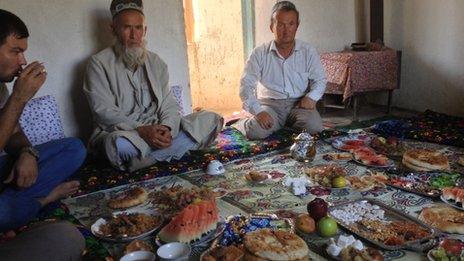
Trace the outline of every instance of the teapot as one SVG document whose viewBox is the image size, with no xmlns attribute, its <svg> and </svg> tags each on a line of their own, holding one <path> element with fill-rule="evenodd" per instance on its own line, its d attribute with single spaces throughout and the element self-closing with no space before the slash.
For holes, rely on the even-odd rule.
<svg viewBox="0 0 464 261">
<path fill-rule="evenodd" d="M 294 139 L 294 143 L 290 148 L 290 153 L 292 157 L 293 158 L 298 161 L 307 162 L 312 162 L 316 154 L 316 148 L 314 138 L 309 133 L 304 130 L 304 131 L 297 135 Z"/>
</svg>

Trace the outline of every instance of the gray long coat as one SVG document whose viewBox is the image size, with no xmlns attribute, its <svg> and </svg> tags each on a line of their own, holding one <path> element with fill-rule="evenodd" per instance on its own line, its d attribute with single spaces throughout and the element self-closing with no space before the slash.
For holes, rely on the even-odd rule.
<svg viewBox="0 0 464 261">
<path fill-rule="evenodd" d="M 127 79 L 126 67 L 122 60 L 117 57 L 112 46 L 91 57 L 84 82 L 84 90 L 93 114 L 95 128 L 90 141 L 91 147 L 99 151 L 103 150 L 112 164 L 117 167 L 121 167 L 115 147 L 115 139 L 120 136 L 129 139 L 141 153 L 143 159 L 152 148 L 137 134 L 135 127 L 151 124 L 159 124 L 169 126 L 173 137 L 177 135 L 180 129 L 188 133 L 203 148 L 209 145 L 214 139 L 216 135 L 222 128 L 223 120 L 221 116 L 213 112 L 203 111 L 180 117 L 179 108 L 173 97 L 168 83 L 169 79 L 167 66 L 156 53 L 149 52 L 145 67 L 149 85 L 155 98 L 154 108 L 150 108 L 149 114 L 142 117 L 139 112 L 135 113 L 128 109 L 131 105 L 126 104 L 128 99 L 124 99 L 132 87 L 126 85 Z"/>
</svg>

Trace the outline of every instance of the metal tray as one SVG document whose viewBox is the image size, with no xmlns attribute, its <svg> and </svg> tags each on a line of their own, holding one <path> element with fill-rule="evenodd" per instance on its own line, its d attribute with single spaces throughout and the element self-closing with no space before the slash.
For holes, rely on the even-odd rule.
<svg viewBox="0 0 464 261">
<path fill-rule="evenodd" d="M 353 155 L 353 161 L 361 165 L 372 168 L 379 168 L 383 169 L 387 168 L 391 168 L 395 167 L 395 165 L 394 161 L 389 158 L 388 157 L 387 164 L 385 165 L 378 165 L 366 164 L 359 160 L 357 160 Z"/>
<path fill-rule="evenodd" d="M 428 197 L 436 199 L 440 198 L 441 194 L 429 194 L 412 189 L 407 188 L 405 187 L 394 185 L 388 182 L 385 184 L 391 187 L 411 193 L 419 195 L 424 197 Z"/>
<path fill-rule="evenodd" d="M 352 140 L 359 140 L 364 141 L 364 146 L 370 147 L 369 146 L 369 144 L 372 138 L 370 134 L 348 134 L 350 135 L 339 137 L 338 137 L 332 141 L 331 145 L 336 149 L 343 151 L 348 151 L 350 150 L 342 149 L 342 147 L 345 143 L 345 141 Z"/>
<path fill-rule="evenodd" d="M 429 194 L 410 188 L 399 186 L 392 184 L 388 181 L 387 184 L 392 187 L 412 193 L 427 197 L 432 197 L 430 198 L 438 199 L 442 195 L 441 190 L 442 187 L 436 187 L 431 184 L 432 180 L 439 177 L 443 175 L 447 175 L 451 176 L 455 174 L 450 174 L 442 172 L 427 172 L 429 173 L 421 172 L 414 173 L 410 172 L 403 173 L 397 172 L 393 173 L 390 173 L 394 175 L 389 175 L 389 178 L 393 177 L 404 178 L 410 178 L 412 182 L 417 182 L 422 183 L 431 188 L 437 190 L 438 193 L 434 194 Z M 461 186 L 463 182 L 462 182 L 458 176 L 456 179 L 454 186 Z"/>
<path fill-rule="evenodd" d="M 420 180 L 420 177 L 418 176 L 411 175 L 407 176 L 395 175 L 390 175 L 388 180 L 386 184 L 394 188 L 402 190 L 407 192 L 412 193 L 426 197 L 434 198 L 438 199 L 441 195 L 441 193 L 440 189 L 435 189 L 431 186 L 429 185 L 427 181 Z M 437 191 L 439 193 L 427 193 L 419 191 L 413 188 L 409 188 L 401 186 L 396 185 L 391 183 L 389 179 L 393 177 L 401 178 L 405 178 L 416 179 L 409 182 L 413 183 L 414 182 L 421 183 L 425 186 L 427 186 Z"/>
<path fill-rule="evenodd" d="M 423 252 L 428 249 L 434 246 L 436 242 L 435 238 L 442 233 L 438 230 L 429 226 L 423 222 L 411 216 L 401 212 L 379 201 L 372 199 L 359 199 L 352 201 L 346 202 L 342 204 L 330 207 L 329 208 L 329 215 L 335 219 L 339 225 L 340 225 L 351 233 L 377 246 L 387 250 L 392 250 L 407 249 L 418 252 Z M 385 219 L 389 221 L 399 220 L 412 222 L 425 229 L 431 234 L 427 237 L 417 240 L 405 242 L 405 244 L 392 246 L 367 237 L 352 230 L 349 226 L 345 224 L 340 220 L 336 218 L 330 214 L 333 210 L 340 208 L 348 204 L 352 204 L 354 203 L 361 202 L 363 201 L 378 206 L 385 211 Z"/>
<path fill-rule="evenodd" d="M 153 211 L 143 211 L 128 210 L 124 211 L 120 211 L 114 212 L 111 216 L 105 217 L 100 218 L 91 225 L 90 229 L 93 235 L 102 240 L 110 242 L 130 242 L 136 239 L 139 239 L 147 237 L 152 234 L 160 228 L 164 223 L 164 219 L 162 215 Z M 103 235 L 100 231 L 100 227 L 105 224 L 114 217 L 119 214 L 132 214 L 130 213 L 141 214 L 145 214 L 159 219 L 158 222 L 159 222 L 155 227 L 138 235 L 132 236 L 107 236 Z"/>
<path fill-rule="evenodd" d="M 453 207 L 462 211 L 463 209 L 464 211 L 464 206 L 463 208 L 461 204 L 461 206 L 457 203 L 454 201 L 450 200 L 446 200 L 443 196 L 444 195 L 440 196 L 440 199 L 445 203 Z"/>
</svg>

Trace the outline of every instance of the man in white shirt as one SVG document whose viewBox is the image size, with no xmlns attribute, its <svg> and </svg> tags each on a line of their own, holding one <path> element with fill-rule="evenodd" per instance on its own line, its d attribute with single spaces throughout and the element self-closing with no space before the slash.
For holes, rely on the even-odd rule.
<svg viewBox="0 0 464 261">
<path fill-rule="evenodd" d="M 255 116 L 241 120 L 233 125 L 250 139 L 263 139 L 284 126 L 288 126 L 297 131 L 305 130 L 313 134 L 323 130 L 322 120 L 316 108 L 316 103 L 323 96 L 326 86 L 326 77 L 318 54 L 314 47 L 305 42 L 294 39 L 299 25 L 299 13 L 294 4 L 288 1 L 282 1 L 275 4 L 272 10 L 271 23 L 270 28 L 274 35 L 274 40 L 255 48 L 247 61 L 241 81 L 240 94 L 244 109 Z"/>
</svg>

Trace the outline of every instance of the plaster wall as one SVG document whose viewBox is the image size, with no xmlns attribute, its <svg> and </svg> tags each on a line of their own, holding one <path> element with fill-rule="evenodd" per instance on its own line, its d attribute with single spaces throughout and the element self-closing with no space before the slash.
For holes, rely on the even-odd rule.
<svg viewBox="0 0 464 261">
<path fill-rule="evenodd" d="M 349 47 L 350 44 L 357 41 L 364 41 L 364 30 L 365 22 L 364 17 L 355 15 L 364 12 L 363 5 L 365 1 L 359 0 L 293 0 L 300 14 L 300 25 L 296 37 L 310 43 L 320 52 L 331 51 L 339 51 Z M 272 40 L 273 36 L 270 30 L 270 20 L 271 10 L 276 1 L 274 0 L 255 0 L 255 45 L 258 46 L 265 42 Z"/>
<path fill-rule="evenodd" d="M 241 101 L 239 97 L 239 84 L 244 65 L 244 55 L 242 21 L 241 1 L 235 0 L 193 0 L 192 7 L 193 18 L 190 23 L 187 23 L 187 32 L 190 34 L 188 44 L 190 79 L 193 107 L 201 107 L 205 109 L 212 110 L 226 115 L 232 112 L 241 110 Z"/>
<path fill-rule="evenodd" d="M 92 129 L 91 115 L 85 98 L 82 92 L 82 83 L 87 61 L 90 56 L 112 44 L 113 38 L 109 27 L 111 20 L 109 8 L 111 1 L 107 0 L 0 0 L 0 8 L 13 12 L 25 22 L 30 32 L 29 45 L 26 55 L 28 62 L 36 60 L 43 61 L 48 71 L 48 77 L 46 82 L 35 97 L 49 94 L 54 95 L 59 104 L 60 112 L 66 135 L 88 138 Z M 148 49 L 158 53 L 168 65 L 170 74 L 170 85 L 181 85 L 184 89 L 184 107 L 190 109 L 191 105 L 190 97 L 188 73 L 187 50 L 185 36 L 182 0 L 144 0 L 146 19 L 148 30 Z"/>
<path fill-rule="evenodd" d="M 385 39 L 386 45 L 403 51 L 401 89 L 394 92 L 394 106 L 420 111 L 428 109 L 450 114 L 464 116 L 464 32 L 463 28 L 464 20 L 464 0 L 410 0 L 406 1 L 390 0 L 385 0 L 384 11 L 385 25 Z"/>
</svg>

